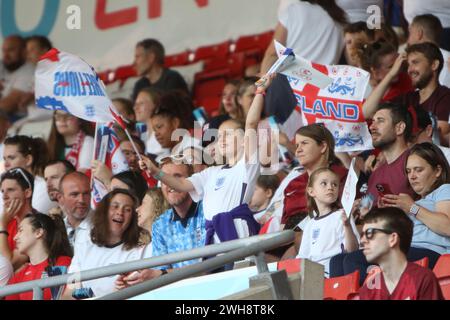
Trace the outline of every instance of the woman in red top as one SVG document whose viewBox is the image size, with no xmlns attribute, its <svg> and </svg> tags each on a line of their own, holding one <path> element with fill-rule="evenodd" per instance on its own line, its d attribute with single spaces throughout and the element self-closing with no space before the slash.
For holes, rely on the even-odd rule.
<svg viewBox="0 0 450 320">
<path fill-rule="evenodd" d="M 59 215 L 49 216 L 43 214 L 38 213 L 28 215 L 23 219 L 19 226 L 18 232 L 14 239 L 19 252 L 29 257 L 30 262 L 23 267 L 12 277 L 8 283 L 10 285 L 43 278 L 54 272 L 55 267 L 62 267 L 62 273 L 66 273 L 64 269 L 70 265 L 73 254 L 67 235 L 63 221 Z M 15 295 L 7 296 L 5 300 L 31 300 L 33 296 L 32 290 Z M 53 297 L 49 287 L 44 290 L 44 300 L 58 299 Z"/>
<path fill-rule="evenodd" d="M 362 68 L 370 73 L 370 78 L 369 82 L 371 87 L 374 88 L 383 80 L 392 67 L 398 55 L 398 49 L 392 44 L 383 40 L 380 40 L 370 44 L 361 44 L 357 47 L 356 52 Z M 414 89 L 409 75 L 405 72 L 401 72 L 391 85 L 382 99 L 382 101 L 389 101 L 396 97 L 411 91 Z"/>
<path fill-rule="evenodd" d="M 308 210 L 307 207 L 306 188 L 310 174 L 315 170 L 322 167 L 328 167 L 339 176 L 341 184 L 340 194 L 342 191 L 342 187 L 345 183 L 347 174 L 347 170 L 336 157 L 334 152 L 335 144 L 333 136 L 323 124 L 312 124 L 303 127 L 298 130 L 295 137 L 297 147 L 296 152 L 296 158 L 306 171 L 289 183 L 284 192 L 284 208 L 281 223 L 291 225 L 288 221 L 295 218 L 296 222 L 294 226 L 307 215 Z"/>
</svg>

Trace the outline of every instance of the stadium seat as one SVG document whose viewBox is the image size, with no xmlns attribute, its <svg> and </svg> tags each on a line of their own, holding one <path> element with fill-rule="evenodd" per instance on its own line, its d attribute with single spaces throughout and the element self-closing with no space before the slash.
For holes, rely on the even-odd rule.
<svg viewBox="0 0 450 320">
<path fill-rule="evenodd" d="M 245 57 L 243 53 L 236 53 L 230 55 L 226 58 L 217 58 L 206 60 L 204 64 L 204 72 L 208 72 L 221 70 L 223 74 L 224 74 L 232 78 L 239 78 L 243 77 L 244 69 L 244 59 Z"/>
<path fill-rule="evenodd" d="M 272 42 L 274 31 L 270 31 L 260 34 L 247 36 L 243 36 L 237 39 L 235 43 L 235 47 L 234 52 L 249 52 L 253 50 L 257 50 L 261 52 L 265 52 L 271 40 Z"/>
<path fill-rule="evenodd" d="M 301 259 L 297 258 L 296 259 L 292 259 L 282 260 L 277 263 L 277 270 L 284 270 L 289 274 L 300 272 L 300 267 Z"/>
<path fill-rule="evenodd" d="M 197 48 L 194 53 L 192 62 L 214 58 L 220 58 L 225 59 L 228 55 L 230 51 L 230 49 L 231 41 L 225 41 L 225 42 L 218 44 L 207 46 Z"/>
<path fill-rule="evenodd" d="M 415 261 L 414 263 L 425 268 L 428 268 L 429 263 L 429 259 L 428 257 L 424 257 L 423 259 Z"/>
<path fill-rule="evenodd" d="M 438 279 L 441 278 L 446 277 L 450 277 L 450 254 L 445 254 L 440 256 L 434 267 L 433 271 Z"/>
<path fill-rule="evenodd" d="M 203 107 L 208 114 L 212 114 L 219 108 L 220 104 L 222 91 L 226 83 L 227 78 L 222 76 L 216 76 L 218 77 L 204 78 L 199 78 L 199 80 L 196 80 L 194 86 L 194 102 L 196 107 Z"/>
<path fill-rule="evenodd" d="M 326 278 L 324 282 L 324 300 L 345 300 L 354 298 L 358 292 L 359 288 L 359 272 L 358 270 L 350 274 L 344 276 L 332 278 Z"/>
<path fill-rule="evenodd" d="M 165 67 L 167 68 L 171 68 L 177 66 L 182 66 L 190 63 L 189 58 L 191 52 L 187 51 L 181 53 L 168 56 L 165 57 Z"/>
<path fill-rule="evenodd" d="M 434 273 L 438 279 L 443 295 L 446 300 L 450 300 L 450 254 L 443 254 L 438 260 L 433 270 Z"/>
<path fill-rule="evenodd" d="M 118 68 L 114 71 L 114 76 L 112 82 L 119 81 L 120 81 L 120 86 L 122 86 L 128 78 L 135 77 L 137 76 L 136 71 L 133 66 L 134 65 L 125 65 L 127 66 L 122 66 Z"/>
<path fill-rule="evenodd" d="M 273 31 L 269 31 L 264 33 L 255 35 L 245 36 L 238 38 L 234 45 L 234 53 L 244 53 L 244 68 L 252 65 L 257 64 L 263 59 L 265 52 L 270 42 L 273 38 Z"/>
</svg>

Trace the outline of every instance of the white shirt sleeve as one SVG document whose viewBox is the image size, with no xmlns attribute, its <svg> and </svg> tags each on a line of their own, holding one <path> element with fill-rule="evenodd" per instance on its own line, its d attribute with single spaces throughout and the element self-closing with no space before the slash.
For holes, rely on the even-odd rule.
<svg viewBox="0 0 450 320">
<path fill-rule="evenodd" d="M 56 202 L 51 201 L 47 192 L 47 187 L 45 182 L 43 178 L 35 175 L 34 187 L 32 199 L 32 207 L 41 213 L 48 214 L 48 211 L 58 205 Z"/>
<path fill-rule="evenodd" d="M 0 287 L 7 285 L 8 282 L 13 275 L 14 274 L 12 265 L 11 265 L 10 261 L 1 255 L 0 256 Z"/>
<path fill-rule="evenodd" d="M 90 168 L 94 150 L 94 139 L 90 136 L 86 136 L 84 140 L 83 145 L 80 151 L 78 165 L 78 169 L 88 169 Z"/>
<path fill-rule="evenodd" d="M 19 90 L 25 92 L 33 92 L 34 74 L 34 67 L 28 64 L 24 64 L 21 68 L 17 70 L 13 80 L 11 83 L 11 90 L 16 89 L 14 90 Z"/>
<path fill-rule="evenodd" d="M 211 173 L 214 168 L 215 167 L 210 167 L 198 173 L 194 174 L 190 177 L 188 179 L 193 185 L 195 190 L 190 192 L 189 193 L 191 197 L 194 202 L 197 202 L 203 199 L 204 193 L 204 189 L 205 185 L 209 180 Z"/>
<path fill-rule="evenodd" d="M 287 29 L 288 29 L 289 19 L 289 7 L 291 4 L 287 6 L 283 9 L 283 10 L 279 12 L 279 22 Z"/>
</svg>

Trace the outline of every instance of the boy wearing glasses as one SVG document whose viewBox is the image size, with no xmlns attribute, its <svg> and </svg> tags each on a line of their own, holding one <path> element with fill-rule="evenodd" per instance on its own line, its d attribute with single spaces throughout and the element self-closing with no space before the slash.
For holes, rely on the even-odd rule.
<svg viewBox="0 0 450 320">
<path fill-rule="evenodd" d="M 442 293 L 438 282 L 432 271 L 407 260 L 406 255 L 410 248 L 413 231 L 413 224 L 409 217 L 399 208 L 378 208 L 370 211 L 364 219 L 363 233 L 361 240 L 364 255 L 369 263 L 379 265 L 381 271 L 369 276 L 359 291 L 361 300 L 443 300 Z"/>
</svg>

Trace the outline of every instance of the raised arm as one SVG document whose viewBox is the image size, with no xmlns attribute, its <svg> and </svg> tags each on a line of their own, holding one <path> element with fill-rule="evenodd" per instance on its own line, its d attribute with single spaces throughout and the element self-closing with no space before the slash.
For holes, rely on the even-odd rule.
<svg viewBox="0 0 450 320">
<path fill-rule="evenodd" d="M 271 42 L 266 50 L 263 60 L 261 64 L 261 74 L 266 74 L 267 72 L 277 59 L 278 57 L 275 48 L 274 42 L 272 40 Z M 280 44 L 285 45 L 286 43 L 288 31 L 287 30 L 281 23 L 278 23 L 275 29 L 273 40 L 277 40 Z"/>
<path fill-rule="evenodd" d="M 187 179 L 182 177 L 178 177 L 168 174 L 166 174 L 153 163 L 148 157 L 142 156 L 143 161 L 139 161 L 139 163 L 141 170 L 145 170 L 151 175 L 152 175 L 166 185 L 179 192 L 190 192 L 195 190 L 193 184 Z"/>
<path fill-rule="evenodd" d="M 247 162 L 257 151 L 258 147 L 257 130 L 258 124 L 261 119 L 261 114 L 264 107 L 264 103 L 265 93 L 267 89 L 270 85 L 276 74 L 274 74 L 269 76 L 265 75 L 257 82 L 257 88 L 255 98 L 254 98 L 247 115 L 245 126 L 245 158 Z"/>
<path fill-rule="evenodd" d="M 365 119 L 370 119 L 374 115 L 381 100 L 390 86 L 392 82 L 396 77 L 399 73 L 402 65 L 405 60 L 406 62 L 406 53 L 401 53 L 397 58 L 394 64 L 391 69 L 388 73 L 383 79 L 373 90 L 363 105 L 363 112 Z"/>
</svg>

